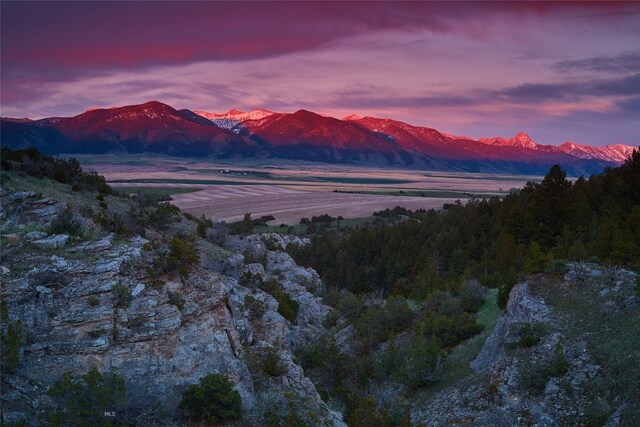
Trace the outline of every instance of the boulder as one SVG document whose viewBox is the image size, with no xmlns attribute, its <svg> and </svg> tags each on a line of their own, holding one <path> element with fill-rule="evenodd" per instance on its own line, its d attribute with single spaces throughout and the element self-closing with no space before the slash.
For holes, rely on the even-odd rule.
<svg viewBox="0 0 640 427">
<path fill-rule="evenodd" d="M 65 246 L 69 240 L 70 236 L 63 234 L 57 234 L 59 235 L 54 235 L 46 238 L 33 241 L 33 245 L 41 249 L 47 249 L 49 250 L 61 248 Z"/>
</svg>

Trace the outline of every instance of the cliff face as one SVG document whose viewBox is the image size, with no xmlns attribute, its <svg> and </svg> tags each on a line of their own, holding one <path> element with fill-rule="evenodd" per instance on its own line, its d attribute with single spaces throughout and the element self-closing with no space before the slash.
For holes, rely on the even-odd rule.
<svg viewBox="0 0 640 427">
<path fill-rule="evenodd" d="M 427 402 L 414 402 L 412 420 L 431 425 L 513 426 L 634 425 L 640 406 L 636 380 L 640 301 L 636 289 L 635 274 L 629 271 L 575 263 L 563 277 L 533 276 L 515 286 L 510 293 L 507 309 L 471 365 L 475 374 L 438 393 Z M 626 372 L 619 371 L 625 365 Z"/>
<path fill-rule="evenodd" d="M 305 404 L 308 412 L 334 425 L 343 425 L 340 415 L 329 410 L 292 356 L 292 347 L 323 332 L 322 321 L 328 309 L 315 294 L 323 287 L 315 271 L 298 267 L 286 253 L 267 249 L 260 235 L 242 239 L 228 236 L 221 248 L 203 241 L 204 247 L 218 250 L 217 263 L 207 257 L 186 276 L 155 282 L 149 280 L 150 239 L 137 236 L 124 239 L 102 233 L 72 207 L 75 217 L 92 227 L 93 237 L 79 241 L 67 235 L 47 235 L 46 229 L 67 205 L 32 193 L 8 193 L 2 190 L 2 218 L 7 229 L 14 230 L 7 239 L 7 256 L 3 258 L 2 297 L 12 322 L 21 321 L 24 337 L 19 365 L 13 374 L 4 375 L 2 391 L 4 421 L 36 421 L 43 408 L 52 403 L 45 391 L 67 370 L 79 376 L 92 364 L 103 370 L 114 370 L 126 380 L 128 410 L 139 419 L 179 418 L 178 404 L 185 388 L 209 373 L 221 373 L 228 376 L 241 396 L 245 418 L 256 422 L 268 411 L 277 413 L 291 403 L 288 395 Z M 299 306 L 296 318 L 291 322 L 278 313 L 278 301 L 260 287 L 242 278 L 251 271 L 263 282 L 274 278 Z M 280 375 L 265 375 L 260 369 L 260 357 L 266 352 L 275 352 L 279 359 Z M 51 207 L 49 215 L 40 214 L 46 207 Z M 244 256 L 261 260 L 251 264 Z M 37 243 L 57 240 L 58 244 Z"/>
</svg>

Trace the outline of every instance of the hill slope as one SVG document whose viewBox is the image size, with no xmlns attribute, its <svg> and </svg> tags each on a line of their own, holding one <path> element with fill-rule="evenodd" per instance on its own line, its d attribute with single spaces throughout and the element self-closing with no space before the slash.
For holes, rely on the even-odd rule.
<svg viewBox="0 0 640 427">
<path fill-rule="evenodd" d="M 529 278 L 512 289 L 507 309 L 472 364 L 475 372 L 428 396 L 418 394 L 413 401 L 412 420 L 430 425 L 451 425 L 462 423 L 480 426 L 548 425 L 608 425 L 633 426 L 640 415 L 640 394 L 638 390 L 640 356 L 636 350 L 640 344 L 640 321 L 639 299 L 635 289 L 636 274 L 620 269 L 607 270 L 594 265 L 574 264 L 561 279 L 542 275 Z"/>
</svg>

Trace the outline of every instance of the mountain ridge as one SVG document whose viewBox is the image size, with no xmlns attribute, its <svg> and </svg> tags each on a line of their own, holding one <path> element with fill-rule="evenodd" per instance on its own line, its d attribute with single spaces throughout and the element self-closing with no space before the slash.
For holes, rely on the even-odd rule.
<svg viewBox="0 0 640 427">
<path fill-rule="evenodd" d="M 506 173 L 545 173 L 552 164 L 561 164 L 572 175 L 591 174 L 624 161 L 634 147 L 619 144 L 597 147 L 568 143 L 557 146 L 539 144 L 523 131 L 511 138 L 496 137 L 476 139 L 448 134 L 432 128 L 416 126 L 397 120 L 350 115 L 340 119 L 301 109 L 293 113 L 278 113 L 262 109 L 245 112 L 233 109 L 223 113 L 210 113 L 202 111 L 178 110 L 157 100 L 138 105 L 91 109 L 73 117 L 54 117 L 35 120 L 2 118 L 1 133 L 3 144 L 12 149 L 35 147 L 48 154 L 124 152 L 128 153 L 155 152 L 178 156 L 229 158 L 275 158 L 353 164 L 400 167 L 431 170 Z"/>
</svg>

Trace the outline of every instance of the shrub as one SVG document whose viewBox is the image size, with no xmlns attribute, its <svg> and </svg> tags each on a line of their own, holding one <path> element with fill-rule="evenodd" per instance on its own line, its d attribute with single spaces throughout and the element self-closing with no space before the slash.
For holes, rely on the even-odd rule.
<svg viewBox="0 0 640 427">
<path fill-rule="evenodd" d="M 540 338 L 537 337 L 532 335 L 528 335 L 521 337 L 521 338 L 519 342 L 520 346 L 526 348 L 532 347 L 539 343 L 540 339 Z"/>
<path fill-rule="evenodd" d="M 131 302 L 133 298 L 131 292 L 127 286 L 120 284 L 115 284 L 111 290 L 114 298 L 114 302 L 116 306 L 121 307 L 128 307 Z"/>
<path fill-rule="evenodd" d="M 274 349 L 269 349 L 260 355 L 260 366 L 262 371 L 267 375 L 271 377 L 278 377 L 282 375 L 286 372 L 286 367 L 282 363 L 279 353 Z"/>
<path fill-rule="evenodd" d="M 93 219 L 94 221 L 107 231 L 113 232 L 119 236 L 125 237 L 133 235 L 132 229 L 122 215 L 115 213 L 110 213 L 106 211 L 107 206 L 105 202 L 100 202 L 101 208 L 106 210 L 104 212 L 100 212 L 95 215 Z"/>
<path fill-rule="evenodd" d="M 1 163 L 4 170 L 18 169 L 28 175 L 53 179 L 61 183 L 71 185 L 73 191 L 89 190 L 90 191 L 98 191 L 102 193 L 112 193 L 111 189 L 106 183 L 105 178 L 94 172 L 87 172 L 82 169 L 78 160 L 74 158 L 65 159 L 61 158 L 56 158 L 42 155 L 37 149 L 32 147 L 14 151 L 3 146 L 0 151 Z"/>
<path fill-rule="evenodd" d="M 51 223 L 48 230 L 49 234 L 60 234 L 77 235 L 80 228 L 78 222 L 74 218 L 73 211 L 68 207 L 59 212 L 57 217 Z"/>
<path fill-rule="evenodd" d="M 321 214 L 323 215 L 316 216 L 312 216 L 311 221 L 311 222 L 316 223 L 329 223 L 337 219 L 327 214 Z"/>
<path fill-rule="evenodd" d="M 114 372 L 103 374 L 95 366 L 91 366 L 79 381 L 75 381 L 71 372 L 65 372 L 47 392 L 53 398 L 57 405 L 56 409 L 51 408 L 47 409 L 47 417 L 48 425 L 57 426 L 77 425 L 92 426 L 112 426 L 112 421 L 116 422 L 123 416 L 119 414 L 124 409 L 126 398 L 125 380 Z M 105 413 L 115 413 L 115 418 L 105 417 Z"/>
<path fill-rule="evenodd" d="M 4 318 L 2 322 L 7 324 L 3 331 L 1 337 L 1 358 L 3 371 L 10 373 L 16 369 L 20 363 L 20 351 L 23 341 L 23 333 L 21 321 L 11 322 Z"/>
<path fill-rule="evenodd" d="M 549 368 L 548 372 L 550 376 L 554 377 L 561 376 L 567 373 L 569 368 L 568 360 L 567 360 L 565 355 L 563 346 L 561 344 L 557 344 L 554 350 L 554 358 L 552 363 Z"/>
<path fill-rule="evenodd" d="M 243 274 L 240 278 L 240 285 L 245 287 L 252 288 L 259 287 L 262 283 L 262 276 L 258 274 L 254 274 L 247 270 Z"/>
<path fill-rule="evenodd" d="M 184 307 L 185 301 L 181 296 L 179 293 L 177 293 L 169 291 L 168 294 L 169 300 L 168 302 L 173 305 L 177 307 L 180 311 L 182 311 Z"/>
<path fill-rule="evenodd" d="M 551 363 L 530 361 L 526 362 L 520 367 L 521 373 L 520 381 L 523 388 L 533 395 L 539 394 L 543 392 L 550 378 L 562 376 L 568 372 L 569 365 L 565 355 L 563 345 L 557 344 L 554 350 L 554 357 Z"/>
<path fill-rule="evenodd" d="M 550 261 L 549 256 L 544 253 L 540 246 L 537 242 L 531 242 L 529 246 L 527 255 L 525 258 L 524 267 L 524 271 L 531 273 L 539 273 L 543 272 Z"/>
<path fill-rule="evenodd" d="M 539 343 L 541 338 L 544 334 L 544 325 L 540 323 L 533 323 L 535 324 L 525 323 L 520 329 L 520 336 L 519 345 L 524 348 L 532 347 Z"/>
<path fill-rule="evenodd" d="M 95 296 L 92 296 L 88 298 L 88 302 L 89 306 L 94 307 L 98 306 L 100 302 L 99 300 L 100 299 Z"/>
<path fill-rule="evenodd" d="M 361 296 L 350 294 L 344 295 L 344 297 L 337 301 L 336 306 L 337 311 L 342 315 L 352 320 L 358 318 L 363 313 L 364 309 L 364 300 Z"/>
<path fill-rule="evenodd" d="M 327 313 L 322 323 L 325 328 L 330 328 L 336 326 L 339 320 L 339 313 L 334 309 L 330 309 Z"/>
<path fill-rule="evenodd" d="M 197 232 L 202 238 L 206 237 L 207 229 L 212 227 L 213 223 L 211 219 L 206 218 L 203 213 L 200 219 L 196 219 L 197 223 Z"/>
<path fill-rule="evenodd" d="M 261 301 L 248 294 L 244 297 L 244 305 L 249 311 L 250 317 L 255 318 L 261 318 L 266 311 L 266 305 Z"/>
<path fill-rule="evenodd" d="M 277 280 L 272 278 L 264 286 L 264 290 L 275 298 L 278 303 L 278 307 L 277 311 L 286 319 L 290 322 L 295 324 L 298 311 L 298 303 L 289 296 L 283 289 L 281 284 Z"/>
<path fill-rule="evenodd" d="M 482 306 L 484 299 L 485 288 L 479 284 L 477 280 L 468 280 L 460 287 L 460 299 L 462 308 L 468 312 L 477 312 Z"/>
<path fill-rule="evenodd" d="M 232 384 L 225 376 L 218 374 L 210 374 L 200 379 L 199 384 L 191 385 L 184 391 L 180 407 L 184 410 L 194 419 L 199 421 L 203 421 L 215 424 L 227 420 L 231 420 L 239 418 L 241 414 L 241 399 L 239 393 L 232 388 Z"/>
<path fill-rule="evenodd" d="M 400 368 L 397 374 L 405 385 L 411 388 L 416 388 L 424 386 L 439 379 L 442 374 L 442 354 L 438 341 L 430 337 L 423 337 L 419 335 L 414 335 L 411 340 L 408 346 L 398 352 L 398 361 L 396 362 Z"/>
<path fill-rule="evenodd" d="M 414 329 L 419 335 L 430 336 L 436 338 L 442 347 L 451 347 L 466 339 L 470 338 L 482 330 L 482 326 L 476 320 L 475 316 L 468 313 L 463 310 L 458 300 L 453 298 L 450 294 L 443 292 L 436 292 L 428 301 L 428 306 L 423 313 L 421 319 L 414 324 Z"/>
<path fill-rule="evenodd" d="M 566 261 L 565 261 L 561 259 L 556 259 L 549 263 L 545 272 L 557 275 L 563 275 L 569 271 Z"/>
<path fill-rule="evenodd" d="M 509 296 L 511 290 L 515 284 L 513 283 L 503 283 L 498 289 L 497 304 L 499 308 L 504 309 L 506 308 L 508 302 Z"/>
<path fill-rule="evenodd" d="M 155 227 L 158 229 L 163 230 L 167 228 L 169 224 L 175 221 L 178 217 L 180 210 L 179 208 L 169 203 L 158 203 L 153 211 L 148 217 L 151 226 Z"/>
<path fill-rule="evenodd" d="M 354 408 L 346 418 L 346 421 L 349 426 L 359 427 L 380 426 L 386 425 L 387 411 L 383 409 L 379 410 L 378 409 L 374 400 L 369 397 L 363 397 L 355 402 Z"/>
<path fill-rule="evenodd" d="M 249 233 L 254 229 L 255 225 L 250 213 L 245 213 L 243 220 L 232 224 L 230 224 L 230 232 L 233 234 L 242 234 Z"/>
<path fill-rule="evenodd" d="M 183 277 L 188 275 L 189 271 L 193 265 L 199 262 L 199 255 L 193 243 L 188 240 L 176 236 L 171 239 L 169 245 L 169 253 L 165 260 L 166 271 L 169 273 L 176 273 Z"/>
</svg>

